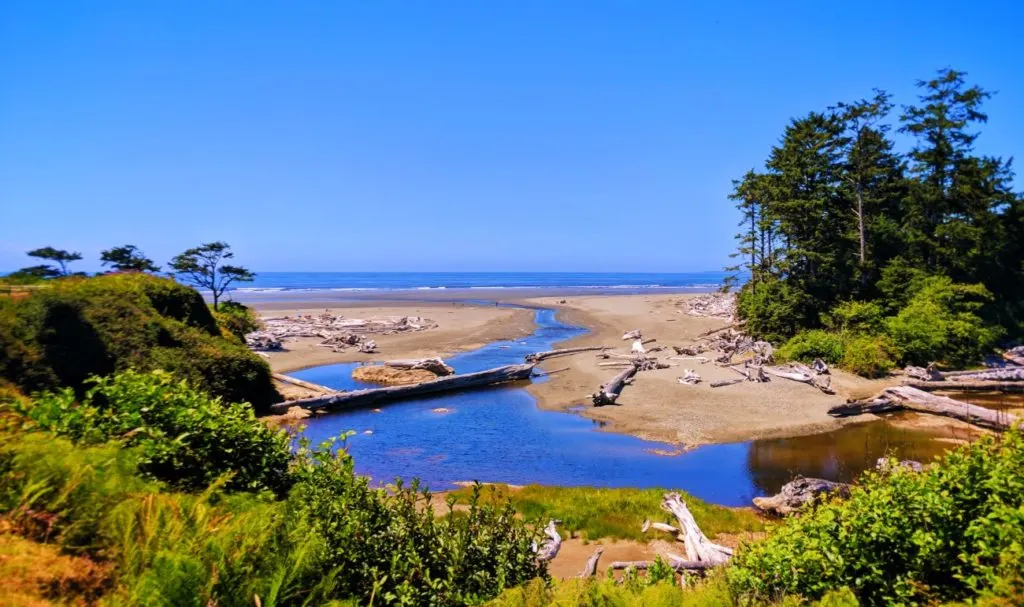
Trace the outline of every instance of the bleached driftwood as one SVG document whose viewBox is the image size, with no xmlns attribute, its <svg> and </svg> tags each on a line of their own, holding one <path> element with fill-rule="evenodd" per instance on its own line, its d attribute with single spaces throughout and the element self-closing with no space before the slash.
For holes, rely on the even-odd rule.
<svg viewBox="0 0 1024 607">
<path fill-rule="evenodd" d="M 830 383 L 829 376 L 823 376 L 815 374 L 811 369 L 805 366 L 791 363 L 789 369 L 785 369 L 776 367 L 764 367 L 765 372 L 774 376 L 808 384 L 818 389 L 827 394 L 835 394 L 835 391 L 831 388 Z"/>
<path fill-rule="evenodd" d="M 954 418 L 976 426 L 994 430 L 1001 430 L 1020 425 L 1020 420 L 1015 416 L 1002 412 L 973 405 L 945 397 L 932 394 L 910 386 L 899 386 L 885 389 L 880 395 L 872 399 L 857 401 L 833 407 L 827 412 L 832 416 L 841 417 L 871 413 L 877 413 L 905 409 Z"/>
<path fill-rule="evenodd" d="M 663 561 L 671 568 L 677 572 L 692 571 L 702 571 L 711 569 L 717 565 L 705 562 L 687 560 L 677 555 L 665 554 Z M 608 567 L 614 570 L 632 570 L 641 571 L 646 570 L 653 566 L 654 561 L 613 561 Z"/>
<path fill-rule="evenodd" d="M 1003 358 L 1019 366 L 1024 366 L 1024 346 L 1018 346 L 1006 350 L 1003 354 Z"/>
<path fill-rule="evenodd" d="M 598 547 L 592 555 L 587 561 L 579 577 L 582 578 L 587 578 L 595 576 L 597 572 L 598 563 L 600 558 L 603 553 L 603 547 Z"/>
<path fill-rule="evenodd" d="M 911 378 L 922 381 L 937 381 L 943 379 L 943 374 L 939 373 L 931 364 L 927 367 L 908 366 L 904 368 L 904 374 Z"/>
<path fill-rule="evenodd" d="M 778 494 L 768 497 L 754 497 L 753 502 L 758 509 L 775 515 L 784 516 L 802 508 L 821 495 L 838 494 L 844 497 L 849 495 L 850 485 L 821 479 L 798 476 L 784 485 Z"/>
<path fill-rule="evenodd" d="M 637 365 L 631 365 L 619 373 L 608 382 L 600 386 L 599 391 L 592 395 L 592 399 L 595 406 L 614 404 L 619 396 L 626 383 L 634 377 L 638 369 Z"/>
<path fill-rule="evenodd" d="M 640 329 L 634 329 L 623 334 L 622 339 L 624 341 L 641 339 L 642 335 Z"/>
<path fill-rule="evenodd" d="M 400 360 L 385 361 L 384 365 L 393 368 L 409 370 L 427 370 L 439 376 L 446 376 L 454 374 L 454 369 L 448 365 L 440 358 L 434 357 L 435 358 Z"/>
<path fill-rule="evenodd" d="M 289 406 L 300 406 L 309 410 L 328 409 L 349 409 L 436 393 L 481 387 L 529 378 L 533 371 L 534 364 L 510 365 L 468 374 L 447 376 L 416 384 L 386 387 L 345 392 L 337 392 L 329 395 L 293 401 L 272 406 L 271 411 L 275 413 L 286 411 Z M 283 406 L 283 410 L 276 411 Z"/>
<path fill-rule="evenodd" d="M 706 349 L 703 345 L 698 344 L 693 346 L 686 346 L 684 347 L 672 346 L 678 356 L 689 356 L 691 357 L 696 356 L 706 351 Z"/>
<path fill-rule="evenodd" d="M 547 538 L 543 544 L 536 551 L 538 561 L 543 562 L 548 562 L 554 559 L 557 555 L 560 549 L 562 541 L 561 537 L 557 529 L 556 522 L 553 518 L 543 530 Z"/>
<path fill-rule="evenodd" d="M 682 377 L 677 378 L 678 383 L 683 384 L 691 385 L 695 385 L 701 382 L 702 380 L 701 376 L 691 369 L 685 369 Z"/>
<path fill-rule="evenodd" d="M 631 351 L 633 354 L 637 354 L 642 355 L 646 353 L 643 343 L 640 339 L 635 339 L 632 344 Z"/>
<path fill-rule="evenodd" d="M 336 390 L 317 384 L 309 382 L 287 375 L 279 373 L 272 373 L 273 379 L 317 392 L 328 394 L 335 393 Z"/>
<path fill-rule="evenodd" d="M 361 342 L 358 349 L 362 353 L 377 353 L 377 345 L 374 340 L 367 339 Z"/>
<path fill-rule="evenodd" d="M 606 350 L 606 346 L 589 346 L 587 347 L 581 347 L 558 349 L 534 353 L 526 355 L 525 360 L 528 362 L 539 362 L 549 358 L 573 354 L 582 352 Z"/>
<path fill-rule="evenodd" d="M 999 367 L 974 370 L 965 370 L 945 372 L 941 372 L 941 379 L 956 381 L 990 380 L 995 381 L 1024 381 L 1024 367 Z"/>
<path fill-rule="evenodd" d="M 904 385 L 930 392 L 937 391 L 978 392 L 1024 393 L 1024 382 L 1018 381 L 962 381 L 943 380 L 939 381 L 921 381 L 905 382 Z"/>
<path fill-rule="evenodd" d="M 689 510 L 678 493 L 668 493 L 663 498 L 661 505 L 663 509 L 673 514 L 679 523 L 681 539 L 686 551 L 686 560 L 703 563 L 713 566 L 725 563 L 732 557 L 733 551 L 727 547 L 711 542 L 700 529 Z"/>
<path fill-rule="evenodd" d="M 737 384 L 742 383 L 747 380 L 743 379 L 736 379 L 732 380 L 717 380 L 710 383 L 710 387 L 715 388 L 724 387 Z"/>
<path fill-rule="evenodd" d="M 705 364 L 711 360 L 706 357 L 700 356 L 671 356 L 666 358 L 667 360 L 676 361 L 681 361 L 692 360 L 696 361 L 701 364 Z"/>
</svg>

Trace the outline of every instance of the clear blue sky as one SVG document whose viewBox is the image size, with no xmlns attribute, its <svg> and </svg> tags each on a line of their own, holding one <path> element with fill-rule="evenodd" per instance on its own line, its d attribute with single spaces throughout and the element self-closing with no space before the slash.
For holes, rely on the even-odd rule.
<svg viewBox="0 0 1024 607">
<path fill-rule="evenodd" d="M 1005 156 L 1024 153 L 1024 1 L 819 2 L 478 2 L 241 2 L 66 2 L 0 1 L 0 270 L 30 265 L 24 251 L 44 244 L 81 251 L 88 258 L 77 269 L 96 270 L 99 250 L 133 242 L 159 262 L 198 242 L 221 239 L 233 244 L 240 262 L 256 270 L 481 270 L 684 271 L 719 269 L 728 259 L 737 217 L 727 197 L 732 179 L 762 162 L 789 118 L 885 88 L 901 103 L 913 102 L 914 82 L 947 65 L 969 72 L 969 79 L 999 93 L 986 105 L 991 120 L 977 146 L 984 153 Z"/>
</svg>

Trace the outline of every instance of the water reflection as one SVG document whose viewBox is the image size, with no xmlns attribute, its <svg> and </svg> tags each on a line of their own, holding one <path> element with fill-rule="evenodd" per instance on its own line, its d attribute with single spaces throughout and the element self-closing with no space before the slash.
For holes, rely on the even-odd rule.
<svg viewBox="0 0 1024 607">
<path fill-rule="evenodd" d="M 310 418 L 305 434 L 315 442 L 352 430 L 358 433 L 346 442 L 359 472 L 370 476 L 378 483 L 417 477 L 434 490 L 449 489 L 458 481 L 476 480 L 521 484 L 534 483 L 569 486 L 644 487 L 680 488 L 708 501 L 728 505 L 749 505 L 752 497 L 775 492 L 796 474 L 848 481 L 889 451 L 898 457 L 925 461 L 953 444 L 933 440 L 934 433 L 899 430 L 884 421 L 853 425 L 821 435 L 706 446 L 681 453 L 673 446 L 597 430 L 602 424 L 573 413 L 541 411 L 531 395 L 519 386 L 513 385 L 423 398 L 384 406 L 378 410 L 365 409 Z M 552 310 L 536 311 L 537 331 L 523 340 L 498 342 L 453 358 L 449 362 L 460 374 L 521 361 L 527 353 L 550 349 L 554 343 L 580 334 L 584 330 L 557 322 Z M 339 389 L 358 389 L 366 386 L 350 378 L 354 363 L 319 367 L 296 373 L 299 378 Z"/>
</svg>

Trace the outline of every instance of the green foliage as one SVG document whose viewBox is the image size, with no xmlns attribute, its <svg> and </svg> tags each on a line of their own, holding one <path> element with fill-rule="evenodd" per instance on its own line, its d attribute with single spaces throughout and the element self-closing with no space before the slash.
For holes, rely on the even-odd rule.
<svg viewBox="0 0 1024 607">
<path fill-rule="evenodd" d="M 134 245 L 126 245 L 115 247 L 101 252 L 101 261 L 103 266 L 108 266 L 117 271 L 156 272 L 160 269 L 152 260 L 148 258 Z"/>
<path fill-rule="evenodd" d="M 838 365 L 843 360 L 846 345 L 842 337 L 838 334 L 822 330 L 810 330 L 795 335 L 778 349 L 779 358 L 809 362 L 819 358 L 832 365 Z"/>
<path fill-rule="evenodd" d="M 836 588 L 849 587 L 865 605 L 925 603 L 966 599 L 978 596 L 1013 598 L 1024 585 L 1021 542 L 1024 537 L 1024 437 L 1014 430 L 998 438 L 989 437 L 952 452 L 934 466 L 919 474 L 894 465 L 889 473 L 867 472 L 847 500 L 826 503 L 773 529 L 766 540 L 740 550 L 727 574 L 733 591 L 749 600 L 762 601 L 789 593 L 815 599 Z"/>
<path fill-rule="evenodd" d="M 523 586 L 508 590 L 497 599 L 487 604 L 493 607 L 694 607 L 733 606 L 727 588 L 721 582 L 701 583 L 684 591 L 670 579 L 659 579 L 649 582 L 647 577 L 627 573 L 622 584 L 610 577 L 598 577 L 584 580 L 576 579 L 561 580 L 547 585 L 543 580 L 534 580 Z"/>
<path fill-rule="evenodd" d="M 244 305 L 233 301 L 228 301 L 220 304 L 219 309 L 213 312 L 214 317 L 220 329 L 243 343 L 245 335 L 259 329 L 261 325 L 258 317 L 251 309 Z"/>
<path fill-rule="evenodd" d="M 61 276 L 60 271 L 48 265 L 37 265 L 23 268 L 2 277 L 2 282 L 6 284 L 14 284 L 18 285 L 25 284 L 35 284 L 45 280 Z"/>
<path fill-rule="evenodd" d="M 219 308 L 219 300 L 233 282 L 251 282 L 256 275 L 244 267 L 224 264 L 225 261 L 233 258 L 234 254 L 227 243 L 217 241 L 191 248 L 173 258 L 169 265 L 174 272 L 191 284 L 199 288 L 208 289 L 211 293 L 215 310 Z"/>
<path fill-rule="evenodd" d="M 503 589 L 545 574 L 544 566 L 536 562 L 532 547 L 540 533 L 524 525 L 508 502 L 501 507 L 481 503 L 475 492 L 466 511 L 450 510 L 439 518 L 429 506 L 430 494 L 400 485 L 391 493 L 368 488 L 368 479 L 354 475 L 352 459 L 343 450 L 333 455 L 325 448 L 314 451 L 301 449 L 295 470 L 296 486 L 289 501 L 295 517 L 303 517 L 326 542 L 325 564 L 345 574 L 337 580 L 341 596 L 373 597 L 381 604 L 442 605 L 476 603 L 497 595 Z"/>
<path fill-rule="evenodd" d="M 250 402 L 258 413 L 280 399 L 273 385 L 268 364 L 236 341 L 222 338 L 216 322 L 198 292 L 169 280 L 142 274 L 121 274 L 86 278 L 70 278 L 48 283 L 47 288 L 35 290 L 27 297 L 16 299 L 0 298 L 0 376 L 14 382 L 27 393 L 66 386 L 80 391 L 86 378 L 131 368 L 142 371 L 162 369 L 188 379 L 194 386 L 230 402 Z"/>
<path fill-rule="evenodd" d="M 862 335 L 849 337 L 845 340 L 843 356 L 839 364 L 842 368 L 864 377 L 875 378 L 886 376 L 896 365 L 892 357 L 893 347 L 891 341 L 885 336 L 875 336 Z"/>
<path fill-rule="evenodd" d="M 855 334 L 876 334 L 884 330 L 884 311 L 881 305 L 876 302 L 850 301 L 839 304 L 824 315 L 822 320 L 825 327 L 833 331 Z"/>
<path fill-rule="evenodd" d="M 498 505 L 510 500 L 517 511 L 530 520 L 561 519 L 560 529 L 566 532 L 582 534 L 584 538 L 592 540 L 604 538 L 646 541 L 651 537 L 642 533 L 641 528 L 645 520 L 676 523 L 659 505 L 666 491 L 661 489 L 598 488 L 590 487 L 556 487 L 533 485 L 517 488 L 497 484 L 483 486 L 480 498 L 486 503 Z M 749 509 L 735 509 L 710 504 L 683 493 L 685 501 L 704 532 L 713 539 L 719 533 L 757 532 L 763 529 L 763 521 Z M 476 488 L 462 488 L 449 494 L 458 503 L 468 503 Z"/>
<path fill-rule="evenodd" d="M 234 490 L 257 491 L 267 489 L 282 495 L 289 486 L 290 439 L 285 432 L 269 428 L 254 418 L 251 408 L 243 404 L 226 404 L 194 389 L 163 372 L 141 373 L 128 371 L 106 378 L 93 378 L 86 383 L 91 386 L 80 400 L 69 387 L 55 393 L 40 394 L 22 411 L 33 427 L 71 438 L 75 443 L 96 444 L 117 440 L 138 449 L 140 471 L 187 491 L 203 489 L 223 475 L 230 475 L 225 487 Z"/>
<path fill-rule="evenodd" d="M 59 265 L 59 275 L 64 276 L 70 275 L 66 264 L 82 259 L 82 254 L 75 252 L 71 252 L 64 250 L 59 250 L 49 246 L 36 249 L 27 252 L 28 256 L 55 262 Z"/>
<path fill-rule="evenodd" d="M 812 316 L 812 309 L 809 296 L 803 291 L 787 282 L 773 279 L 744 285 L 737 297 L 738 314 L 746 321 L 746 328 L 751 334 L 776 343 L 784 341 L 798 332 L 800 328 L 808 325 Z"/>
<path fill-rule="evenodd" d="M 977 361 L 992 348 L 1001 333 L 999 329 L 987 325 L 978 314 L 983 306 L 992 299 L 992 295 L 981 285 L 955 284 L 947 277 L 932 277 L 922 281 L 919 288 L 906 305 L 895 317 L 888 319 L 887 324 L 888 331 L 902 358 L 910 364 L 923 365 L 936 361 L 942 361 L 954 365 L 966 365 Z"/>
</svg>

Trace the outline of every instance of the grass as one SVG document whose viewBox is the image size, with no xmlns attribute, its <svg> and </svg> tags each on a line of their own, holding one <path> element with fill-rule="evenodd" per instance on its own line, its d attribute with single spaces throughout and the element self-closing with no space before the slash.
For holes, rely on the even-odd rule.
<svg viewBox="0 0 1024 607">
<path fill-rule="evenodd" d="M 660 508 L 660 503 L 666 489 L 616 489 L 581 487 L 557 487 L 534 485 L 517 488 L 497 484 L 486 486 L 483 491 L 483 500 L 498 504 L 509 498 L 518 512 L 527 520 L 555 518 L 563 521 L 561 528 L 590 540 L 605 538 L 644 541 L 658 537 L 659 532 L 652 531 L 645 535 L 641 531 L 643 522 L 648 519 L 655 522 L 676 523 L 671 515 Z M 712 505 L 683 493 L 683 498 L 703 531 L 712 539 L 723 533 L 731 534 L 764 531 L 764 521 L 752 510 Z M 466 503 L 473 488 L 462 488 L 449 494 L 459 503 Z"/>
<path fill-rule="evenodd" d="M 41 607 L 55 605 L 77 605 L 90 604 L 102 595 L 110 584 L 110 571 L 108 567 L 83 557 L 73 556 L 62 553 L 58 546 L 36 542 L 5 531 L 0 531 L 0 606 L 24 606 Z"/>
</svg>

